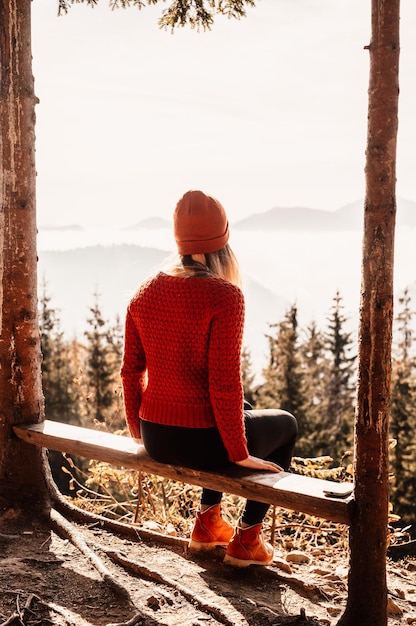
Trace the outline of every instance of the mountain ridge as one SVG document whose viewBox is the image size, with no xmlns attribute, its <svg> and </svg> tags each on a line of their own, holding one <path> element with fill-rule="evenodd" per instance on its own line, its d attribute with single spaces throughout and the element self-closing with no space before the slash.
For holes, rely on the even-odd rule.
<svg viewBox="0 0 416 626">
<path fill-rule="evenodd" d="M 259 213 L 254 213 L 244 218 L 231 223 L 231 228 L 238 230 L 297 230 L 302 232 L 309 231 L 317 232 L 351 230 L 363 230 L 364 200 L 356 200 L 334 211 L 323 210 L 299 206 L 287 207 L 276 206 Z M 397 226 L 416 227 L 416 201 L 397 198 Z M 158 216 L 153 216 L 139 221 L 133 224 L 122 228 L 124 232 L 146 229 L 154 230 L 167 229 L 172 229 L 172 221 Z M 82 226 L 75 224 L 63 226 L 41 226 L 39 230 L 71 230 L 76 231 L 85 230 Z"/>
<path fill-rule="evenodd" d="M 358 200 L 333 211 L 328 211 L 303 207 L 275 207 L 261 213 L 251 215 L 234 223 L 232 227 L 239 230 L 274 230 L 325 231 L 362 230 L 364 215 L 364 201 Z M 399 198 L 397 202 L 397 224 L 401 226 L 416 227 L 416 202 Z"/>
</svg>

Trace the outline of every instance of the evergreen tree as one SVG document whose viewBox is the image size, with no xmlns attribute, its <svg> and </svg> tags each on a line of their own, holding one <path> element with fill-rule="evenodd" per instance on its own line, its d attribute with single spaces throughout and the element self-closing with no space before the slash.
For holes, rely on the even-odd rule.
<svg viewBox="0 0 416 626">
<path fill-rule="evenodd" d="M 124 339 L 124 328 L 119 315 L 116 315 L 115 323 L 109 328 L 108 336 L 109 346 L 109 351 L 112 356 L 112 360 L 114 361 L 114 367 L 119 369 L 121 365 L 123 353 Z"/>
<path fill-rule="evenodd" d="M 392 365 L 392 388 L 390 434 L 395 441 L 395 445 L 390 454 L 390 462 L 393 476 L 392 483 L 391 497 L 395 514 L 399 515 L 404 523 L 413 526 L 413 533 L 415 533 L 416 525 L 416 513 L 415 509 L 416 489 L 415 475 L 416 471 L 416 412 L 415 408 L 416 390 L 414 371 L 414 360 L 412 356 L 412 318 L 414 314 L 410 307 L 410 296 L 406 288 L 399 302 L 402 307 L 396 319 L 398 338 L 396 350 Z"/>
<path fill-rule="evenodd" d="M 321 415 L 322 423 L 320 447 L 320 454 L 328 454 L 339 460 L 343 454 L 352 444 L 354 418 L 355 376 L 355 366 L 356 356 L 351 354 L 353 347 L 351 333 L 345 331 L 344 327 L 347 320 L 343 313 L 342 298 L 337 290 L 328 320 L 328 329 L 325 335 L 325 346 L 328 362 L 324 382 L 324 395 L 321 405 Z"/>
<path fill-rule="evenodd" d="M 317 324 L 314 320 L 305 330 L 303 334 L 304 338 L 300 345 L 300 352 L 303 374 L 303 380 L 305 403 L 303 420 L 299 425 L 299 435 L 296 447 L 297 456 L 310 457 L 318 456 L 321 452 L 321 446 L 316 443 L 320 438 L 320 427 L 322 420 L 322 408 L 326 396 L 325 379 L 329 366 L 328 359 L 325 352 L 325 338 L 322 332 L 317 328 Z"/>
<path fill-rule="evenodd" d="M 43 281 L 41 298 L 39 304 L 39 327 L 41 339 L 42 363 L 42 368 L 43 390 L 45 395 L 45 387 L 48 383 L 48 378 L 52 368 L 53 341 L 52 335 L 57 323 L 57 310 L 50 307 L 51 298 L 47 294 L 45 281 Z"/>
<path fill-rule="evenodd" d="M 50 306 L 51 299 L 46 292 L 45 282 L 39 305 L 39 324 L 41 340 L 42 359 L 42 386 L 44 398 L 46 419 L 68 423 L 80 424 L 80 398 L 75 380 L 76 371 L 71 356 L 70 346 L 64 340 L 64 336 L 60 329 L 60 322 L 58 311 Z M 48 460 L 54 480 L 62 493 L 69 495 L 70 491 L 70 476 L 68 471 L 62 471 L 63 465 L 68 470 L 72 471 L 70 463 L 60 452 L 49 450 L 48 455 Z M 85 466 L 85 460 L 71 457 L 77 467 Z"/>
<path fill-rule="evenodd" d="M 258 389 L 258 404 L 263 408 L 281 408 L 294 414 L 301 424 L 304 418 L 305 399 L 303 393 L 303 376 L 298 345 L 297 307 L 293 305 L 286 313 L 283 321 L 277 324 L 269 324 L 270 328 L 276 329 L 276 334 L 267 336 L 269 344 L 269 365 L 263 370 L 264 384 Z"/>
<path fill-rule="evenodd" d="M 243 387 L 244 395 L 245 400 L 252 406 L 255 407 L 256 403 L 256 391 L 254 387 L 254 382 L 255 376 L 252 372 L 252 368 L 251 355 L 249 349 L 245 346 L 243 346 L 241 357 L 241 370 Z"/>
<path fill-rule="evenodd" d="M 89 418 L 108 425 L 112 424 L 112 411 L 114 399 L 114 388 L 115 384 L 114 367 L 112 360 L 110 333 L 107 321 L 103 318 L 99 304 L 99 295 L 94 293 L 95 303 L 90 309 L 91 316 L 86 320 L 90 328 L 84 334 L 87 340 L 86 353 L 85 375 L 83 379 L 88 388 L 87 403 Z"/>
<path fill-rule="evenodd" d="M 79 396 L 74 381 L 76 373 L 69 352 L 69 346 L 64 340 L 64 335 L 60 328 L 60 322 L 58 311 L 50 306 L 51 298 L 47 295 L 45 284 L 43 290 L 39 308 L 39 325 L 41 338 L 42 362 L 42 385 L 44 397 L 46 418 L 67 423 L 79 423 Z"/>
<path fill-rule="evenodd" d="M 109 363 L 114 376 L 113 393 L 112 426 L 114 430 L 126 430 L 126 425 L 121 378 L 120 372 L 122 361 L 124 341 L 124 327 L 118 315 L 117 314 L 115 322 L 109 329 L 108 335 Z"/>
</svg>

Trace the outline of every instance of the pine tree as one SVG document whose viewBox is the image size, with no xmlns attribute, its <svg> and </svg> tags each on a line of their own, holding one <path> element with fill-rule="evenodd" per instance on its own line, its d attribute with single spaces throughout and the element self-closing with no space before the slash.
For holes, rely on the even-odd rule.
<svg viewBox="0 0 416 626">
<path fill-rule="evenodd" d="M 51 308 L 50 304 L 51 300 L 50 296 L 47 295 L 45 281 L 43 281 L 41 298 L 39 304 L 39 327 L 41 339 L 42 363 L 42 368 L 43 390 L 45 394 L 45 383 L 47 386 L 48 377 L 52 368 L 53 341 L 52 334 L 55 328 L 57 321 L 57 314 L 56 309 Z"/>
<path fill-rule="evenodd" d="M 286 313 L 284 319 L 279 324 L 269 324 L 271 329 L 276 329 L 276 334 L 267 336 L 269 344 L 269 365 L 263 370 L 264 382 L 258 390 L 258 404 L 263 408 L 281 408 L 294 414 L 301 424 L 304 416 L 305 399 L 303 393 L 304 386 L 298 344 L 297 308 L 293 305 Z"/>
<path fill-rule="evenodd" d="M 351 354 L 353 347 L 351 333 L 345 331 L 344 327 L 347 320 L 343 313 L 342 298 L 337 290 L 328 320 L 328 328 L 325 334 L 325 346 L 328 362 L 324 383 L 324 391 L 325 395 L 321 404 L 322 422 L 320 449 L 320 454 L 328 454 L 339 460 L 346 451 L 352 444 L 354 416 L 354 408 L 355 386 L 354 381 L 356 356 Z"/>
<path fill-rule="evenodd" d="M 60 321 L 57 309 L 51 307 L 51 299 L 47 294 L 44 282 L 42 295 L 39 305 L 39 325 L 41 338 L 42 362 L 42 384 L 45 406 L 45 418 L 66 423 L 80 423 L 80 399 L 77 385 L 75 383 L 75 369 L 69 345 L 64 341 L 64 336 L 60 329 Z M 70 494 L 70 475 L 67 470 L 72 471 L 72 463 L 59 452 L 51 450 L 48 453 L 48 460 L 54 480 L 62 493 Z M 86 463 L 84 459 L 71 457 L 77 467 L 82 467 Z M 66 471 L 61 470 L 64 465 Z"/>
<path fill-rule="evenodd" d="M 41 338 L 42 362 L 42 385 L 44 397 L 46 418 L 67 423 L 79 423 L 79 395 L 74 380 L 76 372 L 69 354 L 69 346 L 64 340 L 64 335 L 60 328 L 60 321 L 58 311 L 50 306 L 51 299 L 46 292 L 46 287 L 44 283 L 39 309 L 39 325 Z"/>
<path fill-rule="evenodd" d="M 392 388 L 390 434 L 395 441 L 395 445 L 390 454 L 390 463 L 393 475 L 391 497 L 395 514 L 399 515 L 404 523 L 416 527 L 416 513 L 415 509 L 416 489 L 415 477 L 416 469 L 416 412 L 415 408 L 416 390 L 414 371 L 414 360 L 412 356 L 412 318 L 414 314 L 410 307 L 410 296 L 407 288 L 398 302 L 403 306 L 396 319 L 398 336 L 396 354 L 393 358 L 392 369 Z"/>
<path fill-rule="evenodd" d="M 255 407 L 256 403 L 256 391 L 254 386 L 254 382 L 255 376 L 252 372 L 252 368 L 251 355 L 249 349 L 245 346 L 243 346 L 241 357 L 241 368 L 242 380 L 244 395 L 245 400 L 252 406 Z"/>
<path fill-rule="evenodd" d="M 90 309 L 91 316 L 86 320 L 90 328 L 84 334 L 87 340 L 84 382 L 88 386 L 87 400 L 88 414 L 90 419 L 109 425 L 112 423 L 112 411 L 114 400 L 114 388 L 115 384 L 114 369 L 110 347 L 110 332 L 107 321 L 103 318 L 99 304 L 99 295 L 94 293 L 95 303 Z"/>
<path fill-rule="evenodd" d="M 109 365 L 113 373 L 113 378 L 114 382 L 113 387 L 112 429 L 121 431 L 126 430 L 126 425 L 121 378 L 120 373 L 123 353 L 124 339 L 124 328 L 119 316 L 117 314 L 115 322 L 109 329 L 108 334 Z"/>
<path fill-rule="evenodd" d="M 124 328 L 119 315 L 116 315 L 115 323 L 109 328 L 108 336 L 109 346 L 109 350 L 114 362 L 114 368 L 120 368 L 123 354 L 124 336 Z"/>
<path fill-rule="evenodd" d="M 322 408 L 326 396 L 325 385 L 325 379 L 329 366 L 328 359 L 325 352 L 325 338 L 322 332 L 317 328 L 317 324 L 314 320 L 303 332 L 303 340 L 300 345 L 300 354 L 302 366 L 305 403 L 303 421 L 299 425 L 299 435 L 296 447 L 297 455 L 304 457 L 313 457 L 321 454 L 321 449 L 317 445 L 317 441 L 320 437 L 320 426 L 322 419 Z"/>
</svg>

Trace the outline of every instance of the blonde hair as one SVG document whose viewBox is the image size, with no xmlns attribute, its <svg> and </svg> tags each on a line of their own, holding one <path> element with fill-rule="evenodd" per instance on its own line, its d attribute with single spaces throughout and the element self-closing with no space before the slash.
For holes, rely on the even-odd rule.
<svg viewBox="0 0 416 626">
<path fill-rule="evenodd" d="M 238 260 L 228 243 L 224 247 L 217 251 L 203 254 L 199 254 L 180 256 L 169 272 L 176 276 L 213 276 L 224 279 L 241 288 L 241 275 Z"/>
</svg>

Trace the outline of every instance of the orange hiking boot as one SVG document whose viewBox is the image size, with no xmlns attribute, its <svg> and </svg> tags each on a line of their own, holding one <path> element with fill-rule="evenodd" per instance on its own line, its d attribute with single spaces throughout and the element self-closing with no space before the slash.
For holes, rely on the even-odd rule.
<svg viewBox="0 0 416 626">
<path fill-rule="evenodd" d="M 202 512 L 198 511 L 196 515 L 196 519 L 189 544 L 189 548 L 198 551 L 206 551 L 213 550 L 218 546 L 227 546 L 234 533 L 233 527 L 221 518 L 220 505 L 211 505 L 206 511 Z"/>
<path fill-rule="evenodd" d="M 274 555 L 274 551 L 272 546 L 264 541 L 261 534 L 262 528 L 262 523 L 244 528 L 237 528 L 234 536 L 230 542 L 227 548 L 224 562 L 237 567 L 245 567 L 253 564 L 260 565 L 268 565 L 273 561 Z"/>
</svg>

